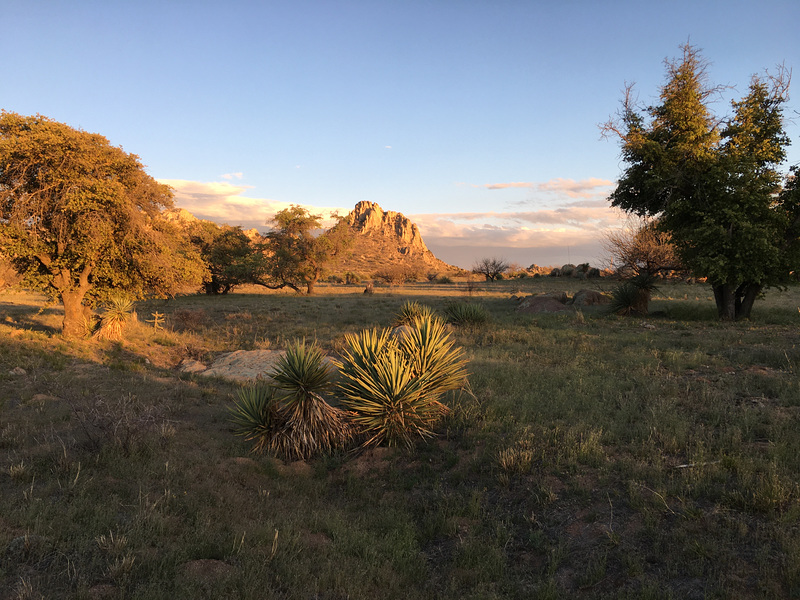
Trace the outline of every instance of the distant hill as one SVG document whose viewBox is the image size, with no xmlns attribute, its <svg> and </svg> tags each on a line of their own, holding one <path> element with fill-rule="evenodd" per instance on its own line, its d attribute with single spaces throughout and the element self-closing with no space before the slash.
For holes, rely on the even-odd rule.
<svg viewBox="0 0 800 600">
<path fill-rule="evenodd" d="M 428 273 L 451 274 L 459 272 L 459 268 L 448 264 L 436 258 L 425 244 L 417 226 L 401 213 L 393 211 L 385 211 L 376 203 L 363 201 L 356 204 L 354 208 L 337 227 L 349 227 L 353 234 L 353 245 L 335 260 L 330 269 L 337 274 L 351 272 L 369 276 L 394 269 L 400 269 L 424 276 Z"/>
</svg>

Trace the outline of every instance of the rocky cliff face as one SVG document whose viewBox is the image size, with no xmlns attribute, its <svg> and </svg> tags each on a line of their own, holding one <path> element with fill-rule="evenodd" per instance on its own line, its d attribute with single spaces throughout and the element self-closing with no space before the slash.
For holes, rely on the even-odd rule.
<svg viewBox="0 0 800 600">
<path fill-rule="evenodd" d="M 409 256 L 430 254 L 420 234 L 417 226 L 400 213 L 392 211 L 384 211 L 377 203 L 363 201 L 358 203 L 347 217 L 347 222 L 358 234 L 382 238 L 396 242 L 397 250 L 400 254 Z"/>
<path fill-rule="evenodd" d="M 348 270 L 369 275 L 388 268 L 404 268 L 424 274 L 431 271 L 444 273 L 458 271 L 457 267 L 453 267 L 436 258 L 425 244 L 417 226 L 401 213 L 393 211 L 384 211 L 377 203 L 362 201 L 347 215 L 340 226 L 349 226 L 354 232 L 354 243 L 337 262 L 336 271 Z"/>
</svg>

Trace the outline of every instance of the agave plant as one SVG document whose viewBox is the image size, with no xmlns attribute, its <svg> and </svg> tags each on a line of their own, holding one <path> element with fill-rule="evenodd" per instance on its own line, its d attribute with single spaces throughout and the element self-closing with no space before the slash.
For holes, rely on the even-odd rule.
<svg viewBox="0 0 800 600">
<path fill-rule="evenodd" d="M 434 318 L 436 313 L 432 307 L 420 303 L 416 301 L 406 301 L 401 307 L 399 312 L 395 317 L 393 324 L 396 327 L 410 324 L 418 317 L 427 317 Z"/>
<path fill-rule="evenodd" d="M 270 375 L 273 381 L 272 385 L 279 397 L 279 410 L 282 421 L 280 432 L 274 436 L 273 450 L 288 459 L 307 459 L 320 452 L 326 452 L 345 445 L 352 437 L 353 432 L 345 412 L 328 404 L 321 394 L 331 388 L 332 368 L 326 364 L 321 350 L 314 344 L 307 346 L 304 341 L 290 346 L 278 362 Z"/>
<path fill-rule="evenodd" d="M 132 315 L 134 307 L 134 303 L 132 299 L 123 293 L 115 293 L 110 296 L 105 306 L 105 310 L 100 321 L 100 324 L 94 333 L 95 337 L 101 339 L 118 340 L 122 339 L 122 332 L 125 325 L 130 319 Z"/>
<path fill-rule="evenodd" d="M 415 318 L 408 334 L 398 341 L 391 337 L 389 330 L 370 330 L 346 336 L 345 341 L 349 348 L 344 350 L 339 364 L 341 380 L 338 386 L 345 406 L 352 412 L 352 418 L 366 436 L 365 445 L 377 445 L 385 442 L 391 445 L 411 445 L 416 438 L 432 437 L 434 424 L 449 410 L 439 400 L 445 392 L 459 387 L 466 378 L 465 364 L 460 349 L 454 349 L 442 321 L 429 315 Z"/>
</svg>

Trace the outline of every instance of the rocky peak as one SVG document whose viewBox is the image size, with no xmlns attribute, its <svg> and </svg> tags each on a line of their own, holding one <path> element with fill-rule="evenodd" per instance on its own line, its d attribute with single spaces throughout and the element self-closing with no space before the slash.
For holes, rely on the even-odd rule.
<svg viewBox="0 0 800 600">
<path fill-rule="evenodd" d="M 454 272 L 458 269 L 436 258 L 424 243 L 419 228 L 401 213 L 393 211 L 385 211 L 376 203 L 362 200 L 342 221 L 337 227 L 349 227 L 354 233 L 351 246 L 337 260 L 334 270 L 356 272 L 370 275 L 374 273 L 399 268 L 418 273 L 437 272 L 443 273 Z"/>
<path fill-rule="evenodd" d="M 386 238 L 396 238 L 399 252 L 403 254 L 424 254 L 429 252 L 421 237 L 418 227 L 402 214 L 394 211 L 384 211 L 376 202 L 362 201 L 357 203 L 353 211 L 348 214 L 346 221 L 356 232 L 363 234 L 380 236 Z"/>
</svg>

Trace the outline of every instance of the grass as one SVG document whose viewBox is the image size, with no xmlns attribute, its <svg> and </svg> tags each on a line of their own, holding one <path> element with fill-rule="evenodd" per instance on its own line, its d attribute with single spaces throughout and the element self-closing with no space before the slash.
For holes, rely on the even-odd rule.
<svg viewBox="0 0 800 600">
<path fill-rule="evenodd" d="M 800 288 L 770 293 L 755 305 L 751 322 L 719 323 L 707 285 L 659 285 L 647 317 L 620 317 L 590 306 L 576 315 L 518 315 L 509 297 L 513 292 L 577 291 L 581 283 L 549 277 L 470 286 L 419 284 L 377 288 L 373 297 L 350 285 L 319 285 L 317 297 L 260 293 L 250 289 L 221 298 L 194 296 L 136 304 L 140 321 L 128 323 L 122 341 L 101 340 L 66 343 L 57 336 L 60 309 L 24 292 L 4 292 L 0 303 L 0 597 L 51 598 L 225 598 L 255 597 L 276 598 L 788 598 L 800 596 L 800 328 Z M 240 386 L 224 380 L 180 374 L 176 367 L 185 358 L 204 360 L 234 349 L 286 348 L 297 339 L 314 340 L 327 354 L 338 355 L 347 334 L 389 326 L 406 301 L 443 311 L 451 303 L 465 300 L 482 304 L 490 318 L 481 328 L 453 328 L 450 335 L 468 359 L 470 390 L 444 397 L 449 413 L 436 428 L 437 437 L 412 449 L 378 447 L 356 455 L 334 453 L 294 463 L 249 453 L 253 443 L 235 434 L 229 416 Z M 156 312 L 165 316 L 162 330 L 147 321 Z M 612 289 L 613 282 L 582 284 Z"/>
</svg>

